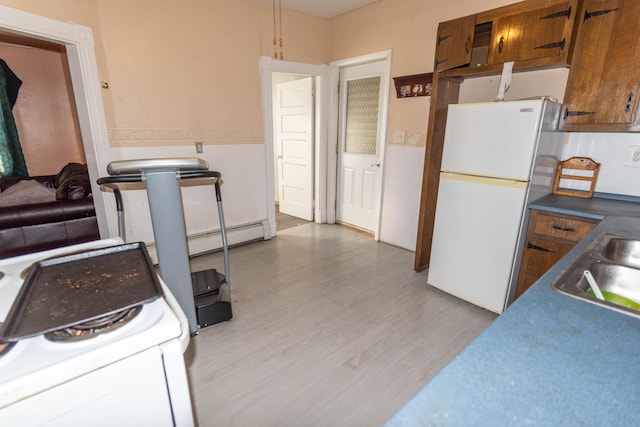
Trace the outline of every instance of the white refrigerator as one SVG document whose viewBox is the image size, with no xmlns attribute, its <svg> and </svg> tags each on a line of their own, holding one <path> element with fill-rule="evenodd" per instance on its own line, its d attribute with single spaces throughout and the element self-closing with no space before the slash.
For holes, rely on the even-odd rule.
<svg viewBox="0 0 640 427">
<path fill-rule="evenodd" d="M 557 128 L 561 105 L 542 99 L 531 100 L 450 105 L 447 119 L 428 278 L 429 284 L 457 297 L 496 313 L 501 313 L 513 301 L 528 218 L 528 204 L 552 191 L 555 170 L 562 153 L 565 137 Z"/>
</svg>

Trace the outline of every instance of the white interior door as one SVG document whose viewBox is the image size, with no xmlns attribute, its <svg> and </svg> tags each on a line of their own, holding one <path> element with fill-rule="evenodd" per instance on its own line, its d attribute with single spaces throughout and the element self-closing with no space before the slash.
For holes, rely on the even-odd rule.
<svg viewBox="0 0 640 427">
<path fill-rule="evenodd" d="M 277 161 L 279 209 L 283 213 L 311 221 L 313 220 L 314 196 L 313 173 L 314 161 L 313 152 L 314 118 L 313 81 L 311 77 L 277 84 L 276 89 L 274 111 L 274 127 Z"/>
<path fill-rule="evenodd" d="M 338 170 L 336 214 L 337 221 L 375 232 L 379 217 L 380 201 L 382 185 L 381 156 L 384 141 L 383 128 L 383 92 L 385 65 L 384 61 L 348 67 L 340 69 L 340 102 L 338 161 Z"/>
</svg>

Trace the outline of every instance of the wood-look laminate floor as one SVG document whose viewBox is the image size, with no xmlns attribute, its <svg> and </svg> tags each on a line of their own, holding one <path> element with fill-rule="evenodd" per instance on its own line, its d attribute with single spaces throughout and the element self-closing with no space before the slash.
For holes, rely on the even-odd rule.
<svg viewBox="0 0 640 427">
<path fill-rule="evenodd" d="M 426 273 L 413 271 L 413 252 L 376 242 L 369 236 L 342 226 L 308 223 L 281 232 L 273 239 L 230 249 L 230 272 L 234 317 L 232 321 L 205 328 L 192 340 L 185 354 L 197 425 L 210 426 L 380 426 L 407 401 L 439 370 L 492 322 L 496 316 L 426 285 Z M 193 259 L 193 270 L 210 268 L 222 263 L 222 254 L 217 253 Z"/>
<path fill-rule="evenodd" d="M 285 214 L 280 212 L 278 204 L 276 207 L 276 228 L 278 232 L 294 227 L 308 223 L 309 221 Z"/>
</svg>

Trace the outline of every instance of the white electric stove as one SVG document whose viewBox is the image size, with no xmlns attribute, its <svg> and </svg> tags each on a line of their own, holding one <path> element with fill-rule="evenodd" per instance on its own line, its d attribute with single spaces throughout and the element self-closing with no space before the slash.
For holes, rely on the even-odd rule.
<svg viewBox="0 0 640 427">
<path fill-rule="evenodd" d="M 187 319 L 167 287 L 160 281 L 164 295 L 140 305 L 129 314 L 130 320 L 107 332 L 84 339 L 59 340 L 49 335 L 41 334 L 0 344 L 0 425 L 7 426 L 156 426 L 193 426 L 194 422 L 183 354 L 189 342 L 189 329 Z M 120 239 L 107 239 L 6 259 L 0 261 L 0 323 L 5 320 L 24 281 L 24 270 L 37 261 L 75 251 L 85 251 L 123 244 Z"/>
</svg>

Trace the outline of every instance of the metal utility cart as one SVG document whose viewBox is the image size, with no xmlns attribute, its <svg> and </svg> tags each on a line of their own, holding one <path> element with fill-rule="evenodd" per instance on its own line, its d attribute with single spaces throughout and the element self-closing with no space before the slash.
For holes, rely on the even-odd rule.
<svg viewBox="0 0 640 427">
<path fill-rule="evenodd" d="M 188 320 L 191 335 L 198 334 L 198 329 L 232 319 L 230 291 L 228 248 L 220 188 L 221 176 L 220 172 L 210 170 L 207 162 L 198 158 L 169 158 L 167 159 L 146 159 L 114 161 L 107 166 L 108 177 L 102 177 L 96 181 L 99 185 L 112 189 L 115 196 L 118 215 L 118 230 L 121 238 L 125 240 L 124 208 L 120 184 L 145 182 L 159 265 L 160 275 L 176 298 Z M 184 215 L 179 181 L 196 178 L 213 180 L 215 190 L 224 258 L 224 274 L 212 269 L 191 273 L 190 268 Z"/>
</svg>

